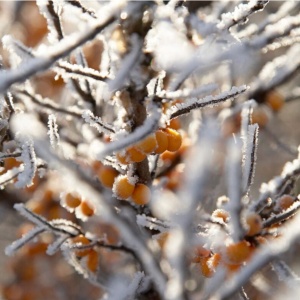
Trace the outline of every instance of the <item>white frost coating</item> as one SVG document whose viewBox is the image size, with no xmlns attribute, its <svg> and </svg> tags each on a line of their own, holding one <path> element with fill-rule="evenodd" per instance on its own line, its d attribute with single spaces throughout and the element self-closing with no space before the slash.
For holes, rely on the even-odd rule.
<svg viewBox="0 0 300 300">
<path fill-rule="evenodd" d="M 60 145 L 60 140 L 58 132 L 58 127 L 56 122 L 56 118 L 54 114 L 50 114 L 48 117 L 48 134 L 50 139 L 50 143 L 53 148 L 55 148 Z"/>
<path fill-rule="evenodd" d="M 15 184 L 15 187 L 20 188 L 27 187 L 25 186 L 30 186 L 33 184 L 33 180 L 37 169 L 36 155 L 34 150 L 33 143 L 31 140 L 26 140 L 22 145 L 22 151 L 20 159 L 23 161 L 24 165 L 24 169 L 18 176 L 18 180 Z"/>
<path fill-rule="evenodd" d="M 257 149 L 258 129 L 258 125 L 256 124 L 252 124 L 254 125 L 249 125 L 248 128 L 246 142 L 243 146 L 244 151 L 243 152 L 243 191 L 245 191 L 250 188 L 250 187 L 253 182 L 254 174 L 255 174 L 256 156 Z"/>
<path fill-rule="evenodd" d="M 151 230 L 157 230 L 161 232 L 164 232 L 169 231 L 172 226 L 170 222 L 160 220 L 156 218 L 150 217 L 143 214 L 144 215 L 138 215 L 136 216 L 137 222 L 138 225 L 149 228 Z"/>
<path fill-rule="evenodd" d="M 143 125 L 139 127 L 133 132 L 129 134 L 121 139 L 110 143 L 105 146 L 104 146 L 102 150 L 98 151 L 97 155 L 97 159 L 100 160 L 115 151 L 119 151 L 145 138 L 150 134 L 158 127 L 158 123 L 160 119 L 161 113 L 161 111 L 154 106 L 152 106 L 151 109 L 151 113 L 147 118 Z"/>
<path fill-rule="evenodd" d="M 9 183 L 12 179 L 16 178 L 18 174 L 24 170 L 24 166 L 22 164 L 20 167 L 16 167 L 8 171 L 1 175 L 0 176 L 0 189 L 3 189 L 5 185 L 5 184 Z"/>
<path fill-rule="evenodd" d="M 242 20 L 248 17 L 255 5 L 257 5 L 258 0 L 252 0 L 245 4 L 240 4 L 236 7 L 235 8 L 233 12 L 226 13 L 222 14 L 221 18 L 221 22 L 217 25 L 218 28 L 222 30 L 230 27 L 236 23 L 237 21 Z"/>
<path fill-rule="evenodd" d="M 216 105 L 225 99 L 228 100 L 231 98 L 236 96 L 246 91 L 249 87 L 245 85 L 242 85 L 237 87 L 233 86 L 229 91 L 223 92 L 215 96 L 210 95 L 205 97 L 201 99 L 190 99 L 184 103 L 174 105 L 168 110 L 167 115 L 170 116 L 178 111 L 200 106 L 198 107 L 205 106 L 212 107 Z"/>
<path fill-rule="evenodd" d="M 48 39 L 51 44 L 53 44 L 59 41 L 59 39 L 57 31 L 55 28 L 55 24 L 54 26 L 56 20 L 53 20 L 53 16 L 50 14 L 47 8 L 47 6 L 49 3 L 49 1 L 47 0 L 37 0 L 37 4 L 42 15 L 46 18 L 49 32 L 48 35 Z M 53 1 L 54 10 L 59 14 L 59 10 L 58 5 L 59 1 Z"/>
<path fill-rule="evenodd" d="M 54 242 L 48 245 L 46 252 L 46 254 L 50 255 L 54 255 L 59 249 L 66 240 L 67 239 L 70 237 L 66 235 L 61 235 L 61 236 L 57 238 Z"/>
<path fill-rule="evenodd" d="M 105 124 L 100 117 L 96 116 L 89 110 L 85 110 L 84 112 L 83 110 L 82 116 L 85 122 L 89 124 L 90 126 L 95 128 L 98 132 L 108 134 L 106 135 L 111 135 L 113 130 L 109 125 Z"/>
<path fill-rule="evenodd" d="M 154 28 L 149 31 L 146 37 L 146 50 L 154 53 L 155 58 L 155 62 L 159 68 L 164 70 L 168 72 L 173 72 L 180 71 L 190 59 L 194 54 L 194 50 L 190 43 L 182 32 L 178 31 L 171 22 L 165 21 L 159 21 Z"/>
<path fill-rule="evenodd" d="M 128 77 L 134 66 L 138 61 L 139 55 L 140 57 L 142 47 L 142 43 L 138 36 L 134 34 L 131 39 L 131 43 L 132 47 L 130 53 L 123 59 L 121 67 L 117 72 L 117 73 L 114 79 L 110 81 L 108 81 L 108 86 L 110 91 L 112 92 L 117 90 L 124 86 L 127 82 L 126 81 Z"/>
<path fill-rule="evenodd" d="M 23 216 L 27 219 L 32 222 L 38 226 L 42 228 L 48 228 L 46 219 L 39 215 L 37 215 L 27 209 L 23 203 L 16 203 L 18 204 L 14 204 L 14 209 L 15 209 Z"/>
<path fill-rule="evenodd" d="M 36 236 L 46 230 L 44 229 L 46 228 L 39 227 L 35 227 L 24 235 L 19 239 L 15 241 L 11 244 L 5 248 L 5 253 L 7 256 L 11 256 L 19 249 L 31 240 L 35 238 Z"/>
</svg>

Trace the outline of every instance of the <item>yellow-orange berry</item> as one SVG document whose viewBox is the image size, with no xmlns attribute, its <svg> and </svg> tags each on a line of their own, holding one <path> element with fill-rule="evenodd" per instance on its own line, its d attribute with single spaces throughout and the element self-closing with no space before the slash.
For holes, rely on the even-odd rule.
<svg viewBox="0 0 300 300">
<path fill-rule="evenodd" d="M 151 194 L 151 192 L 148 186 L 144 184 L 140 183 L 136 184 L 133 192 L 131 197 L 134 203 L 138 205 L 143 205 L 147 204 L 150 200 Z"/>
<path fill-rule="evenodd" d="M 146 154 L 139 150 L 137 147 L 133 146 L 127 149 L 127 153 L 129 157 L 130 162 L 139 162 L 143 161 L 146 157 Z"/>
<path fill-rule="evenodd" d="M 128 154 L 126 151 L 125 153 L 121 152 L 122 153 L 117 153 L 116 156 L 117 160 L 122 164 L 125 164 L 126 165 L 130 163 L 130 159 Z"/>
<path fill-rule="evenodd" d="M 173 152 L 178 151 L 182 143 L 182 137 L 180 133 L 175 130 L 170 128 L 166 128 L 164 131 L 167 133 L 168 139 L 168 146 L 167 150 Z"/>
<path fill-rule="evenodd" d="M 252 212 L 254 213 L 249 213 L 245 218 L 246 223 L 248 227 L 247 235 L 249 236 L 253 236 L 261 232 L 262 228 L 262 220 L 259 214 Z"/>
<path fill-rule="evenodd" d="M 101 182 L 103 186 L 108 188 L 112 188 L 114 182 L 116 177 L 118 176 L 118 172 L 114 169 L 111 167 L 107 166 L 103 166 L 99 171 L 98 174 L 98 178 L 100 182 Z"/>
<path fill-rule="evenodd" d="M 156 138 L 154 134 L 152 134 L 150 135 L 141 141 L 136 144 L 136 147 L 140 150 L 146 154 L 150 154 L 151 153 L 156 149 L 157 145 Z"/>
<path fill-rule="evenodd" d="M 68 193 L 65 195 L 64 202 L 69 208 L 74 208 L 78 207 L 81 203 L 81 197 L 78 195 L 70 193 Z"/>
<path fill-rule="evenodd" d="M 94 273 L 97 271 L 99 263 L 99 256 L 96 250 L 91 250 L 87 255 L 86 265 L 89 270 Z"/>
<path fill-rule="evenodd" d="M 90 245 L 90 241 L 83 235 L 79 235 L 71 239 L 73 244 L 78 244 L 78 246 Z M 88 255 L 92 250 L 92 248 L 86 248 L 88 249 L 76 250 L 75 252 L 76 256 L 81 257 Z"/>
<path fill-rule="evenodd" d="M 207 249 L 201 246 L 197 246 L 195 250 L 194 255 L 191 260 L 191 262 L 196 263 L 200 263 L 202 258 L 206 258 L 210 256 L 210 251 Z"/>
<path fill-rule="evenodd" d="M 202 274 L 206 277 L 212 277 L 214 274 L 218 265 L 219 265 L 221 258 L 221 256 L 218 252 L 210 257 L 205 257 L 201 259 L 200 264 Z"/>
<path fill-rule="evenodd" d="M 21 162 L 17 160 L 17 159 L 13 157 L 8 157 L 10 158 L 6 158 L 4 161 L 4 168 L 7 170 L 9 170 L 15 167 L 19 167 L 21 164 Z"/>
<path fill-rule="evenodd" d="M 91 204 L 86 201 L 82 201 L 79 207 L 80 210 L 82 214 L 86 217 L 90 217 L 94 215 L 95 211 L 95 210 L 91 205 Z"/>
<path fill-rule="evenodd" d="M 212 213 L 212 217 L 215 218 L 223 219 L 221 220 L 224 222 L 228 222 L 229 218 L 229 214 L 226 210 L 222 209 L 217 209 Z"/>
<path fill-rule="evenodd" d="M 123 199 L 128 199 L 132 195 L 134 190 L 135 184 L 129 180 L 127 176 L 123 175 L 117 177 L 114 183 L 113 187 L 113 191 L 118 198 Z"/>
<path fill-rule="evenodd" d="M 264 108 L 259 106 L 259 107 L 254 108 L 252 115 L 252 124 L 258 123 L 257 124 L 261 127 L 265 127 L 269 120 L 269 118 Z"/>
<path fill-rule="evenodd" d="M 177 130 L 181 128 L 181 123 L 179 119 L 177 118 L 175 118 L 171 120 L 169 124 L 169 127 L 175 130 Z"/>
<path fill-rule="evenodd" d="M 272 110 L 276 112 L 280 110 L 283 107 L 284 103 L 284 99 L 282 95 L 278 92 L 273 90 L 273 91 L 268 92 L 265 99 L 266 103 Z"/>
<path fill-rule="evenodd" d="M 294 198 L 292 196 L 288 195 L 284 195 L 280 197 L 277 201 L 277 202 L 276 206 L 281 210 L 285 210 L 289 208 L 294 202 Z"/>
<path fill-rule="evenodd" d="M 252 252 L 252 250 L 251 245 L 246 241 L 244 240 L 239 242 L 231 244 L 226 247 L 226 256 L 228 260 L 228 263 L 233 264 L 240 264 L 247 260 L 250 256 Z"/>
<path fill-rule="evenodd" d="M 157 130 L 155 134 L 157 143 L 157 148 L 155 149 L 155 153 L 158 154 L 160 154 L 166 151 L 168 147 L 168 138 L 167 133 L 161 130 Z"/>
</svg>

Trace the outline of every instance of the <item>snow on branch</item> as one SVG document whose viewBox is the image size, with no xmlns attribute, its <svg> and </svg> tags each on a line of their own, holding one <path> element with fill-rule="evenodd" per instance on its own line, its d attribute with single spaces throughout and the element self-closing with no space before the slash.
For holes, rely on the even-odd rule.
<svg viewBox="0 0 300 300">
<path fill-rule="evenodd" d="M 19 188 L 23 188 L 27 186 L 31 186 L 33 184 L 33 180 L 37 169 L 37 165 L 36 156 L 33 145 L 33 142 L 29 139 L 23 141 L 21 148 L 21 153 L 20 160 L 24 163 L 24 167 L 23 171 L 18 174 L 18 180 L 15 184 L 15 187 Z"/>
<path fill-rule="evenodd" d="M 92 127 L 96 128 L 98 132 L 103 133 L 110 135 L 115 132 L 114 128 L 110 125 L 105 123 L 100 117 L 96 116 L 89 110 L 85 110 L 82 114 L 82 116 L 85 122 L 89 124 Z"/>
<path fill-rule="evenodd" d="M 258 11 L 263 10 L 269 1 L 267 0 L 259 1 L 261 0 L 252 0 L 245 4 L 240 4 L 236 6 L 233 12 L 225 13 L 221 15 L 221 22 L 216 26 L 221 30 L 228 29 L 233 26 L 240 23 L 245 21 L 250 15 L 257 12 Z"/>
<path fill-rule="evenodd" d="M 14 168 L 10 170 L 9 170 L 3 174 L 0 175 L 0 189 L 2 189 L 4 188 L 6 184 L 8 184 L 13 180 L 18 177 L 19 174 L 24 170 L 24 166 L 22 164 L 20 167 Z"/>
<path fill-rule="evenodd" d="M 258 126 L 259 125 L 255 124 L 253 125 L 249 125 L 248 128 L 247 137 L 245 147 L 245 151 L 243 154 L 243 192 L 248 193 L 251 186 L 253 182 L 255 172 L 255 168 L 257 156 L 258 138 Z"/>
<path fill-rule="evenodd" d="M 260 191 L 260 195 L 256 202 L 252 203 L 251 209 L 258 212 L 266 206 L 267 206 L 269 202 L 269 198 L 273 198 L 279 194 L 285 185 L 290 179 L 295 178 L 300 175 L 300 157 L 299 157 L 291 162 L 287 162 L 284 167 L 282 173 L 278 176 L 275 177 L 267 183 L 263 183 L 261 186 Z M 299 150 L 300 148 L 298 148 L 298 152 Z"/>
<path fill-rule="evenodd" d="M 13 84 L 18 82 L 22 82 L 38 72 L 46 70 L 54 64 L 57 60 L 66 56 L 78 47 L 92 39 L 105 28 L 116 20 L 119 13 L 125 4 L 124 2 L 118 3 L 112 2 L 102 9 L 103 15 L 98 21 L 94 21 L 92 26 L 81 31 L 72 34 L 66 37 L 54 45 L 53 47 L 43 48 L 42 53 L 37 53 L 37 56 L 23 63 L 15 69 L 8 70 L 0 72 L 0 94 L 6 90 Z"/>
<path fill-rule="evenodd" d="M 242 176 L 241 167 L 242 162 L 241 155 L 241 144 L 239 141 L 235 141 L 233 138 L 228 141 L 227 154 L 228 156 L 226 164 L 227 172 L 227 180 L 229 201 L 226 205 L 226 209 L 227 209 L 230 215 L 230 220 L 231 234 L 234 241 L 237 242 L 241 240 L 244 236 L 244 232 L 241 220 L 241 213 L 243 208 L 242 197 L 242 184 L 241 180 Z"/>
<path fill-rule="evenodd" d="M 106 156 L 114 152 L 122 150 L 131 145 L 141 140 L 150 134 L 159 126 L 159 122 L 161 115 L 161 110 L 155 105 L 151 103 L 150 112 L 147 118 L 143 125 L 138 127 L 131 133 L 125 136 L 120 137 L 120 139 L 112 142 L 104 146 L 101 150 L 96 152 L 97 157 L 101 160 Z M 117 134 L 115 138 L 118 138 Z"/>
<path fill-rule="evenodd" d="M 230 99 L 232 100 L 236 97 L 245 92 L 248 88 L 246 85 L 244 85 L 237 87 L 233 86 L 229 91 L 225 92 L 223 92 L 215 96 L 207 96 L 201 99 L 195 99 L 197 100 L 192 99 L 187 101 L 186 103 L 178 104 L 172 107 L 171 108 L 167 113 L 170 119 L 172 119 L 184 114 L 186 114 L 195 109 L 207 107 L 207 106 L 211 107 Z"/>
<path fill-rule="evenodd" d="M 51 146 L 54 148 L 55 148 L 60 145 L 60 140 L 58 132 L 58 127 L 56 122 L 56 118 L 54 114 L 50 114 L 48 117 L 48 133 L 50 141 Z"/>
<path fill-rule="evenodd" d="M 169 230 L 173 227 L 172 226 L 170 222 L 164 221 L 158 219 L 153 217 L 147 216 L 143 214 L 144 215 L 138 215 L 136 216 L 137 222 L 138 225 L 149 228 L 151 230 L 157 230 L 161 232 L 165 232 Z"/>
</svg>

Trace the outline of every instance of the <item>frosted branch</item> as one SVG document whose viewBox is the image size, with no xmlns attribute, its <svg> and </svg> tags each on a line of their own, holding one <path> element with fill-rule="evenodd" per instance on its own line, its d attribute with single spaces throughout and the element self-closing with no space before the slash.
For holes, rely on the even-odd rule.
<svg viewBox="0 0 300 300">
<path fill-rule="evenodd" d="M 89 124 L 92 127 L 96 128 L 98 132 L 103 133 L 110 135 L 110 134 L 115 133 L 115 131 L 111 125 L 104 123 L 100 117 L 94 116 L 92 112 L 88 110 L 85 110 L 82 115 L 83 118 L 85 122 Z"/>
</svg>

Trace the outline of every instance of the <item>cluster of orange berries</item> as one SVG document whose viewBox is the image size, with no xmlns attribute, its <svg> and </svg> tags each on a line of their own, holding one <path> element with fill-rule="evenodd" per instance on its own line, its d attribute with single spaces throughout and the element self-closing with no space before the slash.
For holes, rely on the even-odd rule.
<svg viewBox="0 0 300 300">
<path fill-rule="evenodd" d="M 75 211 L 76 216 L 81 219 L 85 220 L 90 217 L 92 217 L 95 213 L 95 208 L 86 200 L 82 199 L 82 197 L 78 194 L 74 192 L 73 193 L 69 192 L 68 193 L 64 193 L 61 195 L 62 205 L 64 207 L 70 212 L 74 212 Z"/>
<path fill-rule="evenodd" d="M 155 133 L 148 136 L 144 139 L 136 144 L 126 149 L 122 152 L 116 154 L 118 161 L 122 164 L 136 163 L 144 160 L 148 155 L 153 153 L 156 154 L 161 154 L 166 151 L 174 152 L 178 151 L 182 143 L 182 137 L 180 133 L 174 129 L 169 127 L 165 128 L 158 129 Z"/>
</svg>

